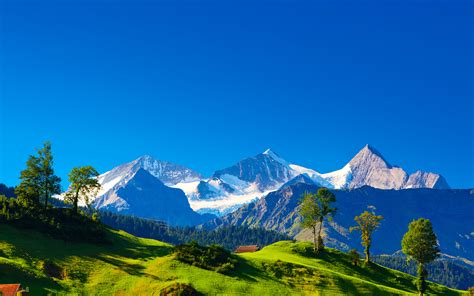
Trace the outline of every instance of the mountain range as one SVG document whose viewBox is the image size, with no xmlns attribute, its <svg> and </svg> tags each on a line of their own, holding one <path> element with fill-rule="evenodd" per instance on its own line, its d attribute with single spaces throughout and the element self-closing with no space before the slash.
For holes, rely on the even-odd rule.
<svg viewBox="0 0 474 296">
<path fill-rule="evenodd" d="M 215 171 L 209 178 L 204 178 L 201 174 L 183 166 L 155 159 L 149 156 L 143 156 L 131 162 L 120 165 L 103 174 L 99 178 L 102 188 L 97 197 L 96 207 L 100 208 L 106 206 L 121 211 L 127 206 L 125 200 L 117 201 L 118 196 L 117 190 L 122 187 L 137 170 L 142 169 L 158 179 L 166 186 L 181 189 L 186 195 L 192 209 L 200 213 L 210 213 L 220 216 L 231 212 L 246 204 L 256 200 L 279 188 L 293 179 L 305 177 L 312 180 L 315 184 L 333 189 L 352 189 L 368 186 L 381 189 L 425 188 L 448 189 L 449 185 L 441 175 L 433 173 L 418 171 L 410 175 L 401 168 L 389 164 L 378 151 L 366 144 L 342 169 L 336 171 L 322 174 L 315 170 L 288 162 L 273 151 L 269 149 L 255 156 L 244 159 L 229 167 Z"/>
<path fill-rule="evenodd" d="M 208 178 L 186 167 L 144 156 L 116 167 L 98 177 L 102 187 L 91 205 L 98 209 L 163 221 L 171 225 L 188 226 L 199 225 L 212 229 L 228 225 L 256 226 L 283 232 L 302 240 L 310 236 L 299 227 L 298 202 L 304 191 L 314 192 L 321 187 L 330 188 L 336 195 L 338 212 L 334 221 L 325 225 L 326 242 L 331 246 L 343 249 L 359 247 L 358 237 L 347 230 L 354 224 L 353 217 L 365 210 L 375 211 L 386 218 L 375 238 L 379 243 L 373 248 L 374 252 L 395 252 L 400 249 L 400 240 L 410 221 L 420 217 L 431 218 L 439 238 L 442 251 L 450 255 L 474 259 L 474 234 L 470 226 L 474 224 L 473 218 L 474 206 L 473 191 L 452 189 L 440 174 L 419 171 L 409 174 L 399 167 L 392 165 L 373 147 L 366 145 L 340 170 L 324 173 L 289 162 L 270 149 L 223 169 L 217 170 Z"/>
<path fill-rule="evenodd" d="M 400 242 L 410 222 L 415 219 L 423 217 L 431 220 L 439 241 L 441 251 L 444 253 L 474 260 L 474 233 L 472 227 L 474 223 L 474 190 L 464 189 L 448 190 L 424 189 L 383 190 L 366 186 L 351 190 L 332 190 L 336 197 L 335 205 L 337 212 L 332 222 L 325 223 L 324 227 L 325 241 L 329 246 L 345 250 L 356 248 L 362 250 L 360 244 L 359 233 L 350 233 L 349 228 L 355 226 L 354 217 L 366 210 L 382 215 L 384 218 L 379 229 L 374 233 L 371 251 L 377 254 L 386 253 L 394 253 L 401 248 Z M 205 228 L 210 229 L 231 225 L 257 227 L 283 232 L 300 240 L 309 240 L 312 234 L 300 228 L 299 201 L 304 192 L 316 192 L 320 187 L 308 178 L 302 178 L 297 182 L 285 185 L 280 189 L 269 194 L 257 201 L 246 205 L 233 212 L 203 224 Z"/>
</svg>

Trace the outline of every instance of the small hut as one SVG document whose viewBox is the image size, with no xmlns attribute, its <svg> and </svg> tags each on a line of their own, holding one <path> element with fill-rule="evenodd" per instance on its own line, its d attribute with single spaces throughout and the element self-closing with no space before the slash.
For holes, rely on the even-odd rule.
<svg viewBox="0 0 474 296">
<path fill-rule="evenodd" d="M 23 296 L 29 295 L 28 288 L 26 290 L 20 285 L 22 284 L 0 284 L 0 295 L 5 296 L 14 296 L 25 295 Z"/>
<path fill-rule="evenodd" d="M 259 247 L 256 245 L 248 245 L 246 246 L 240 246 L 236 248 L 234 252 L 237 253 L 255 252 L 259 250 Z"/>
</svg>

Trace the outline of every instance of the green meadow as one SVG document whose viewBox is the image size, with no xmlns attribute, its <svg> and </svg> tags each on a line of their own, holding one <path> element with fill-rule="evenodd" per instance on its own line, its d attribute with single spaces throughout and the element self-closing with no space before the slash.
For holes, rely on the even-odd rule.
<svg viewBox="0 0 474 296">
<path fill-rule="evenodd" d="M 176 283 L 189 284 L 202 295 L 374 295 L 406 295 L 417 294 L 413 276 L 373 264 L 370 268 L 354 266 L 346 254 L 330 249 L 317 257 L 304 255 L 306 250 L 312 246 L 308 243 L 297 243 L 289 241 L 282 241 L 266 247 L 257 252 L 237 255 L 238 262 L 235 269 L 227 274 L 222 274 L 183 263 L 175 259 L 172 246 L 155 240 L 139 238 L 121 231 L 108 229 L 107 234 L 110 244 L 101 245 L 76 243 L 53 239 L 35 231 L 19 229 L 0 224 L 0 283 L 19 283 L 29 287 L 33 295 L 159 295 L 162 290 Z M 463 293 L 431 282 L 427 293 L 433 295 L 459 295 Z M 60 275 L 56 276 L 47 275 L 43 267 L 45 262 L 51 262 L 61 270 Z"/>
</svg>

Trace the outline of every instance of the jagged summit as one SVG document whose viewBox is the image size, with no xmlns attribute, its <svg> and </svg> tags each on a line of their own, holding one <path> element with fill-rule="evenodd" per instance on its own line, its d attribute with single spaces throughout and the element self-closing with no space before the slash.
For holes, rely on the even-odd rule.
<svg viewBox="0 0 474 296">
<path fill-rule="evenodd" d="M 380 152 L 373 147 L 368 144 L 366 144 L 351 160 L 349 163 L 350 165 L 355 166 L 361 165 L 365 163 L 370 163 L 377 166 L 391 168 L 392 166 L 383 156 Z"/>
<path fill-rule="evenodd" d="M 144 168 L 139 168 L 135 171 L 133 171 L 122 180 L 105 193 L 94 200 L 93 206 L 100 209 L 147 218 L 163 221 L 171 225 L 196 225 L 203 221 L 203 217 L 193 211 L 190 206 L 188 200 L 183 191 L 173 188 L 167 186 L 161 181 Z"/>
<path fill-rule="evenodd" d="M 441 189 L 450 187 L 441 175 L 427 172 L 418 171 L 410 175 L 400 167 L 394 166 L 389 163 L 378 150 L 367 144 L 354 156 L 346 166 L 350 169 L 348 183 L 343 187 L 350 188 L 358 188 L 367 185 L 375 188 L 386 189 L 422 188 L 434 188 Z"/>
<path fill-rule="evenodd" d="M 271 149 L 267 149 L 263 152 L 239 161 L 233 165 L 223 169 L 215 171 L 210 178 L 204 178 L 198 173 L 183 166 L 164 161 L 158 160 L 149 155 L 144 155 L 128 163 L 122 164 L 99 176 L 99 182 L 103 185 L 97 197 L 107 197 L 114 201 L 112 194 L 129 182 L 139 170 L 143 170 L 159 180 L 166 186 L 181 189 L 186 195 L 193 209 L 202 213 L 224 214 L 280 188 L 286 184 L 301 183 L 309 183 L 334 189 L 352 189 L 368 186 L 381 189 L 400 189 L 423 188 L 448 189 L 449 185 L 441 175 L 433 173 L 418 171 L 410 175 L 401 168 L 391 165 L 376 148 L 368 144 L 355 154 L 349 162 L 340 169 L 327 173 L 320 173 L 313 169 L 297 165 L 287 161 Z M 116 203 L 117 209 L 121 207 L 120 203 Z M 109 202 L 102 199 L 103 204 Z"/>
<path fill-rule="evenodd" d="M 262 154 L 262 155 L 266 155 L 266 156 L 270 157 L 276 161 L 280 162 L 282 164 L 286 165 L 288 164 L 287 161 L 280 157 L 279 155 L 269 148 L 270 149 L 265 150 Z"/>
</svg>

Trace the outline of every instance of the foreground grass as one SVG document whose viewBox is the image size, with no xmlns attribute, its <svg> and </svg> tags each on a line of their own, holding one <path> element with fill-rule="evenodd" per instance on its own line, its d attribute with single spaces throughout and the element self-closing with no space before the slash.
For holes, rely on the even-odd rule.
<svg viewBox="0 0 474 296">
<path fill-rule="evenodd" d="M 305 247 L 305 243 L 296 243 L 284 241 L 269 246 L 258 252 L 239 255 L 237 268 L 228 275 L 221 274 L 185 264 L 175 260 L 170 245 L 154 240 L 138 238 L 121 231 L 108 230 L 111 245 L 76 244 L 48 238 L 34 231 L 22 230 L 0 224 L 0 283 L 10 283 L 19 282 L 29 287 L 33 295 L 61 294 L 80 295 L 159 295 L 160 290 L 176 282 L 187 283 L 203 294 L 220 295 L 247 295 L 251 294 L 270 295 L 356 295 L 365 294 L 388 295 L 404 295 L 416 293 L 412 276 L 376 265 L 369 269 L 352 266 L 345 254 L 332 250 L 317 258 L 300 255 L 297 251 Z M 39 267 L 40 261 L 48 258 L 66 271 L 63 279 L 48 277 Z M 430 284 L 429 294 L 450 295 L 459 295 L 460 291 L 453 290 L 437 284 Z"/>
</svg>

